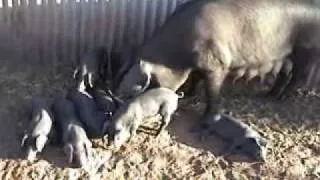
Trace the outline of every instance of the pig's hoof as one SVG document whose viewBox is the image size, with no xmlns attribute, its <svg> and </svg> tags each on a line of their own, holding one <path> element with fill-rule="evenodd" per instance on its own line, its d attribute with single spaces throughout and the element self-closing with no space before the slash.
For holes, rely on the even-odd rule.
<svg viewBox="0 0 320 180">
<path fill-rule="evenodd" d="M 272 98 L 279 99 L 277 97 L 279 96 L 277 95 L 281 93 L 279 92 L 274 91 L 276 90 L 271 90 L 267 92 L 263 95 L 265 98 Z"/>
<path fill-rule="evenodd" d="M 202 142 L 209 136 L 210 132 L 209 127 L 206 121 L 202 122 L 201 123 L 198 127 L 191 128 L 189 131 L 191 133 L 195 135 L 198 140 Z M 207 121 L 207 118 L 206 119 Z"/>
<path fill-rule="evenodd" d="M 284 94 L 283 90 L 277 89 L 272 89 L 266 93 L 265 96 L 267 98 L 272 98 L 278 100 L 280 100 L 280 97 Z"/>
<path fill-rule="evenodd" d="M 192 128 L 188 131 L 195 136 L 199 141 L 203 141 L 204 139 L 203 134 L 204 132 L 202 131 L 205 131 L 205 128 L 201 127 L 196 127 Z"/>
<path fill-rule="evenodd" d="M 203 129 L 205 130 L 198 130 L 197 132 L 193 132 L 193 134 L 197 137 L 195 138 L 201 142 L 205 141 L 205 139 L 209 136 L 209 132 L 208 134 L 207 130 Z"/>
<path fill-rule="evenodd" d="M 298 93 L 297 93 L 294 91 L 285 91 L 283 92 L 277 96 L 278 101 L 279 100 L 283 100 L 281 101 L 286 100 L 287 100 L 293 97 L 296 97 Z"/>
<path fill-rule="evenodd" d="M 108 136 L 109 135 L 103 136 L 102 140 L 104 147 L 105 145 L 109 147 L 110 145 L 111 147 L 111 143 L 109 139 L 110 139 Z"/>
<path fill-rule="evenodd" d="M 194 127 L 190 129 L 189 132 L 193 134 L 199 133 L 202 129 L 201 127 Z"/>
</svg>

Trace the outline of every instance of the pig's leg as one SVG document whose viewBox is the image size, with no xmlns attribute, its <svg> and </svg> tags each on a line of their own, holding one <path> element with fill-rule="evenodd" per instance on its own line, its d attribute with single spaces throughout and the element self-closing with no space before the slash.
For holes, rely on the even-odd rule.
<svg viewBox="0 0 320 180">
<path fill-rule="evenodd" d="M 162 122 L 158 131 L 156 135 L 156 137 L 160 137 L 158 136 L 162 133 L 160 132 L 163 132 L 170 122 L 171 118 L 171 115 L 169 113 L 165 113 L 161 116 L 163 116 L 162 118 Z"/>
<path fill-rule="evenodd" d="M 236 74 L 232 81 L 232 84 L 234 84 L 241 78 L 245 75 L 246 71 L 246 69 L 244 68 L 240 68 L 242 69 L 238 69 L 236 72 Z"/>
<path fill-rule="evenodd" d="M 81 69 L 78 67 L 77 67 L 74 72 L 73 75 L 73 79 L 75 80 L 76 84 L 76 88 L 80 91 L 84 91 L 85 89 L 85 87 L 84 78 L 82 74 L 83 74 L 82 71 L 83 73 L 82 69 Z"/>
<path fill-rule="evenodd" d="M 286 60 L 282 66 L 280 71 L 278 75 L 277 76 L 275 83 L 271 90 L 268 92 L 267 96 L 272 96 L 279 97 L 290 82 L 292 78 L 293 65 L 291 60 Z"/>
<path fill-rule="evenodd" d="M 286 61 L 286 63 L 283 70 L 285 74 L 290 74 L 290 80 L 287 81 L 287 85 L 282 89 L 282 91 L 277 94 L 277 98 L 280 99 L 284 99 L 292 95 L 294 91 L 298 86 L 301 79 L 304 78 L 304 72 L 308 62 L 309 62 L 311 57 L 313 57 L 310 51 L 305 51 L 307 52 L 302 51 L 303 52 L 298 52 L 293 58 L 292 56 L 292 61 Z M 306 54 L 305 53 L 309 54 L 307 55 L 309 56 L 305 56 Z M 307 61 L 304 59 L 307 58 Z"/>
<path fill-rule="evenodd" d="M 129 143 L 136 134 L 136 132 L 139 127 L 139 124 L 141 123 L 137 123 L 137 121 L 133 123 L 131 128 L 130 129 L 130 136 L 128 140 Z"/>
<path fill-rule="evenodd" d="M 205 81 L 206 89 L 205 87 L 206 93 L 206 97 L 207 103 L 206 101 L 205 117 L 210 117 L 213 115 L 219 114 L 221 109 L 220 104 L 221 104 L 220 91 L 224 82 L 225 79 L 228 73 L 228 70 L 222 66 L 215 66 L 214 69 L 207 71 L 204 72 L 205 76 Z"/>
<path fill-rule="evenodd" d="M 64 151 L 67 156 L 69 164 L 70 163 L 72 163 L 73 159 L 73 148 L 71 144 L 69 143 L 64 146 Z"/>
<path fill-rule="evenodd" d="M 231 144 L 226 145 L 223 149 L 219 156 L 225 156 L 225 157 L 230 155 L 234 152 L 237 147 L 244 143 L 245 139 L 246 138 L 241 137 L 239 138 L 237 138 L 231 142 Z"/>
<path fill-rule="evenodd" d="M 294 68 L 292 71 L 292 74 L 289 82 L 288 82 L 287 86 L 285 86 L 283 90 L 278 94 L 277 93 L 277 98 L 281 100 L 282 100 L 286 98 L 291 96 L 296 88 L 297 88 L 299 84 L 299 80 L 303 74 L 303 69 Z"/>
<path fill-rule="evenodd" d="M 86 88 L 84 79 L 82 77 L 80 81 L 79 79 L 77 82 L 77 87 L 78 91 L 83 92 L 84 92 Z"/>
<path fill-rule="evenodd" d="M 211 133 L 210 129 L 203 128 L 199 130 L 202 130 L 198 132 L 198 136 L 200 141 L 203 142 L 207 136 L 208 138 L 208 136 L 212 134 Z"/>
<path fill-rule="evenodd" d="M 267 96 L 270 96 L 278 98 L 283 92 L 288 85 L 288 84 L 291 80 L 292 79 L 292 75 L 291 73 L 287 75 L 282 73 L 280 73 L 276 79 L 276 81 L 274 85 L 270 91 L 268 92 Z"/>
<path fill-rule="evenodd" d="M 41 152 L 43 149 L 48 139 L 47 136 L 43 135 L 39 135 L 36 139 L 36 147 L 38 152 Z"/>
<path fill-rule="evenodd" d="M 92 156 L 92 150 L 91 152 L 92 148 L 91 150 L 92 145 L 91 141 L 87 140 L 84 144 L 84 147 L 87 159 L 89 160 Z"/>
<path fill-rule="evenodd" d="M 156 138 L 157 136 L 158 138 L 162 131 L 163 132 L 170 122 L 171 120 L 171 116 L 177 108 L 175 107 L 179 106 L 177 104 L 171 105 L 170 103 L 166 103 L 161 106 L 160 113 L 162 117 L 162 121 L 158 131 L 156 135 Z"/>
<path fill-rule="evenodd" d="M 92 73 L 88 73 L 87 76 L 87 81 L 90 88 L 93 88 L 93 81 L 92 83 L 93 79 L 92 75 L 93 77 Z"/>
<path fill-rule="evenodd" d="M 24 147 L 26 143 L 26 142 L 29 137 L 27 134 L 25 134 L 22 139 L 21 142 L 21 147 Z"/>
<path fill-rule="evenodd" d="M 214 69 L 203 72 L 205 76 L 205 83 L 206 89 L 205 87 L 206 97 L 206 108 L 205 110 L 203 119 L 201 124 L 205 124 L 206 120 L 221 113 L 221 102 L 220 91 L 224 82 L 224 81 L 227 76 L 228 72 L 229 72 L 227 68 L 216 64 L 214 68 Z M 199 132 L 201 139 L 204 139 L 207 133 L 206 133 L 206 129 L 204 132 Z"/>
<path fill-rule="evenodd" d="M 77 79 L 79 75 L 79 67 L 76 67 L 76 68 L 73 73 L 73 79 Z"/>
</svg>

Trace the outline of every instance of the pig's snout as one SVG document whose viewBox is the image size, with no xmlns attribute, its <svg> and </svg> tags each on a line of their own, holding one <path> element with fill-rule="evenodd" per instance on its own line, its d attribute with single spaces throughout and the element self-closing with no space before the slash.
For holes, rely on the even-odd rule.
<svg viewBox="0 0 320 180">
<path fill-rule="evenodd" d="M 122 130 L 118 131 L 114 136 L 113 141 L 113 148 L 116 150 L 120 149 L 121 146 L 128 141 L 130 137 L 130 133 L 128 131 L 124 130 Z"/>
<path fill-rule="evenodd" d="M 27 147 L 25 152 L 25 156 L 28 161 L 35 161 L 36 159 L 37 151 L 32 148 L 33 147 Z"/>
<path fill-rule="evenodd" d="M 75 167 L 79 168 L 86 167 L 84 166 L 88 165 L 90 157 L 87 157 L 84 152 L 80 153 L 77 153 L 74 155 L 73 164 Z"/>
<path fill-rule="evenodd" d="M 265 150 L 260 150 L 262 151 L 255 152 L 253 155 L 253 159 L 259 162 L 265 163 L 266 161 L 266 155 L 263 151 Z"/>
</svg>

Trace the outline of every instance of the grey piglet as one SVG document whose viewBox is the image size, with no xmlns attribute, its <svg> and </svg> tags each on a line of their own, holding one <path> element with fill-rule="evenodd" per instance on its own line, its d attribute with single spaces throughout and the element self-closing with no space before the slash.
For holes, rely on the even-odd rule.
<svg viewBox="0 0 320 180">
<path fill-rule="evenodd" d="M 31 160 L 35 160 L 37 153 L 42 152 L 43 149 L 47 143 L 48 139 L 49 135 L 50 136 L 53 124 L 52 113 L 51 115 L 50 109 L 46 101 L 46 100 L 39 98 L 32 100 L 31 120 L 27 129 L 22 139 L 21 143 L 21 147 L 23 148 L 26 159 Z"/>
<path fill-rule="evenodd" d="M 92 144 L 88 138 L 85 131 L 82 123 L 78 120 L 73 103 L 65 98 L 60 98 L 55 100 L 52 108 L 54 113 L 55 118 L 62 131 L 63 150 L 67 156 L 69 164 L 70 162 L 77 167 L 83 167 L 87 165 L 90 161 L 92 156 Z"/>
<path fill-rule="evenodd" d="M 230 142 L 229 146 L 223 150 L 225 155 L 230 153 L 237 149 L 238 149 L 250 156 L 254 159 L 258 161 L 266 161 L 267 151 L 267 143 L 266 139 L 262 138 L 257 132 L 244 123 L 236 119 L 229 115 L 224 114 L 222 115 L 218 115 L 207 118 L 203 124 L 202 123 L 202 128 L 198 132 L 202 139 L 211 133 L 217 134 L 221 138 Z"/>
<path fill-rule="evenodd" d="M 89 52 L 83 57 L 81 58 L 79 63 L 74 71 L 73 76 L 76 82 L 77 89 L 80 91 L 85 91 L 86 87 L 90 87 L 91 89 L 94 85 L 96 79 L 97 80 L 103 73 L 101 69 L 104 63 L 105 49 L 102 47 L 93 50 Z"/>
<path fill-rule="evenodd" d="M 109 140 L 112 141 L 117 150 L 122 144 L 131 139 L 136 133 L 136 131 L 141 124 L 145 118 L 151 117 L 160 114 L 162 117 L 162 122 L 160 127 L 157 133 L 157 136 L 166 128 L 169 123 L 171 119 L 172 114 L 177 110 L 178 106 L 178 99 L 183 97 L 183 94 L 178 94 L 171 90 L 166 88 L 154 88 L 143 93 L 138 96 L 125 104 L 118 109 L 112 119 L 112 123 L 107 125 L 110 127 L 104 126 L 104 130 L 109 129 Z"/>
</svg>

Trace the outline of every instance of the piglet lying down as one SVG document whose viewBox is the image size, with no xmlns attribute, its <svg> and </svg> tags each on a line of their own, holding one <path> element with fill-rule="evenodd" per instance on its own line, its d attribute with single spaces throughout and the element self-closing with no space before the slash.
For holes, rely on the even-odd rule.
<svg viewBox="0 0 320 180">
<path fill-rule="evenodd" d="M 223 139 L 229 141 L 230 143 L 223 151 L 223 155 L 227 155 L 233 152 L 237 149 L 244 153 L 248 155 L 255 160 L 260 161 L 266 161 L 267 149 L 267 140 L 261 137 L 259 134 L 244 123 L 236 119 L 229 115 L 219 115 L 208 117 L 199 129 L 193 129 L 192 131 L 199 134 L 202 141 L 204 137 L 207 137 L 211 132 L 217 135 Z"/>
<path fill-rule="evenodd" d="M 113 144 L 116 149 L 117 149 L 127 141 L 129 141 L 136 133 L 136 131 L 141 124 L 144 119 L 150 117 L 155 116 L 159 113 L 162 117 L 162 122 L 160 128 L 157 133 L 157 136 L 166 128 L 169 123 L 171 119 L 172 114 L 177 110 L 178 104 L 178 99 L 183 97 L 183 94 L 177 94 L 173 91 L 169 89 L 165 88 L 156 88 L 147 91 L 133 99 L 126 104 L 122 106 L 118 109 L 113 117 L 111 124 L 106 124 L 104 127 L 105 131 L 108 131 L 109 135 L 109 139 Z"/>
</svg>

